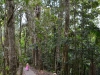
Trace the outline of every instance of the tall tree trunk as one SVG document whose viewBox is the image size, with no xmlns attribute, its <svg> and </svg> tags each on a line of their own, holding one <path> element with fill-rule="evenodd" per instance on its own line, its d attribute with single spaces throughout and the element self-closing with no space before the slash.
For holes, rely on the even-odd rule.
<svg viewBox="0 0 100 75">
<path fill-rule="evenodd" d="M 29 32 L 29 21 L 26 25 L 25 36 L 25 47 L 24 45 L 25 51 L 25 55 L 28 56 L 28 51 L 27 48 L 28 50 L 29 40 L 29 35 L 30 37 Z M 27 19 L 28 19 L 28 15 L 26 14 Z M 27 60 L 27 62 L 28 62 L 28 61 Z"/>
<path fill-rule="evenodd" d="M 22 19 L 21 21 L 22 17 L 21 12 L 20 14 L 20 27 L 19 40 L 19 56 L 20 58 L 22 54 L 21 47 L 21 37 L 22 25 L 21 26 Z M 23 66 L 22 61 L 19 60 L 19 67 L 20 71 L 19 69 L 20 73 L 19 75 L 22 75 L 23 71 Z"/>
<path fill-rule="evenodd" d="M 2 27 L 1 29 L 2 26 L 0 24 L 0 47 L 4 53 L 4 47 L 2 37 Z M 2 70 L 3 75 L 6 75 L 5 67 L 5 63 L 4 54 L 2 57 L 3 62 L 2 66 L 3 65 L 0 70 L 1 71 Z"/>
<path fill-rule="evenodd" d="M 39 52 L 37 44 L 36 45 L 35 56 L 35 66 L 38 70 L 39 66 L 38 62 L 39 60 L 39 55 L 38 54 Z"/>
<path fill-rule="evenodd" d="M 33 47 L 32 52 L 32 63 L 34 67 L 35 65 L 35 52 Z M 32 33 L 32 44 L 34 44 L 34 35 Z"/>
<path fill-rule="evenodd" d="M 25 49 L 24 52 L 26 56 L 27 44 L 27 40 L 28 32 L 27 34 L 27 29 L 26 27 L 25 34 L 25 40 L 24 38 L 25 43 L 24 48 Z"/>
<path fill-rule="evenodd" d="M 54 59 L 53 62 L 54 60 L 53 65 L 54 63 L 53 67 L 55 68 L 53 68 L 56 73 L 57 68 L 57 64 L 56 55 L 56 46 L 55 46 L 53 50 L 54 50 L 53 53 L 54 51 L 53 55 L 54 53 Z M 55 45 L 56 45 L 57 40 L 56 37 L 56 26 L 53 26 L 53 31 L 54 37 L 54 41 L 53 41 Z"/>
<path fill-rule="evenodd" d="M 74 43 L 74 50 L 77 51 L 77 46 L 76 41 L 77 43 L 76 37 L 77 33 L 76 35 L 76 8 L 77 10 L 76 5 L 76 1 L 74 0 L 73 4 L 74 2 L 74 10 L 73 19 L 74 23 L 73 21 L 74 27 L 74 41 L 73 39 Z M 79 75 L 79 66 L 78 53 L 77 52 L 73 55 L 75 55 L 75 61 L 74 59 L 75 62 L 73 64 L 74 68 L 73 72 L 75 75 Z"/>
<path fill-rule="evenodd" d="M 68 75 L 69 74 L 68 65 L 68 52 L 69 48 L 67 42 L 65 42 L 63 53 L 63 64 L 64 62 L 63 67 L 63 75 Z M 65 40 L 68 40 L 68 33 L 69 27 L 70 17 L 69 4 L 69 0 L 65 0 L 66 11 L 65 20 L 65 36 L 67 39 Z"/>
<path fill-rule="evenodd" d="M 5 13 L 4 26 L 4 39 L 5 37 L 4 42 L 4 71 L 6 72 L 3 72 L 3 75 L 5 75 L 9 74 L 9 71 L 5 68 L 8 67 L 9 67 L 9 53 L 8 52 L 9 46 L 8 33 L 7 21 L 6 17 L 7 13 Z M 7 3 L 6 1 L 6 5 L 5 12 L 7 9 Z"/>
<path fill-rule="evenodd" d="M 32 29 L 32 34 L 33 38 L 32 38 L 34 46 L 33 53 L 34 54 L 33 57 L 34 58 L 33 61 L 36 68 L 39 68 L 39 62 L 38 64 L 39 58 L 39 49 L 37 44 L 35 43 L 37 42 L 36 29 L 35 21 L 33 21 L 32 23 L 33 31 Z M 32 14 L 34 18 L 38 18 L 39 21 L 41 9 L 39 5 L 37 5 L 34 10 L 34 14 Z M 33 20 L 32 18 L 31 20 Z"/>
<path fill-rule="evenodd" d="M 34 53 L 35 57 L 34 55 L 35 61 L 35 66 L 37 69 L 38 63 L 38 47 L 36 43 L 37 41 L 36 30 L 36 26 L 34 22 L 34 27 L 33 25 L 34 29 L 34 32 L 33 30 L 34 34 Z"/>
<path fill-rule="evenodd" d="M 59 6 L 60 4 L 59 8 L 63 10 L 59 10 L 58 19 L 59 17 L 58 22 L 58 26 L 57 30 L 58 32 L 57 37 L 57 41 L 56 45 L 57 43 L 56 50 L 56 56 L 57 60 L 56 58 L 57 64 L 57 70 L 56 71 L 57 75 L 62 75 L 60 74 L 61 68 L 61 64 L 60 59 L 61 61 L 60 54 L 60 46 L 59 42 L 61 38 L 62 26 L 61 28 L 62 24 L 62 20 L 61 20 L 63 17 L 63 13 L 64 11 L 63 6 L 64 8 L 63 0 L 60 0 L 59 3 L 60 3 Z"/>
<path fill-rule="evenodd" d="M 43 70 L 43 66 L 42 57 L 42 53 L 41 48 L 37 48 L 39 49 L 38 56 L 39 54 L 38 66 L 39 64 L 39 70 Z"/>
<path fill-rule="evenodd" d="M 36 54 L 38 50 L 37 49 L 36 40 L 37 42 L 36 35 L 36 28 L 35 23 L 33 23 L 32 28 L 33 28 L 32 33 L 32 43 L 34 46 L 33 50 L 32 51 L 33 60 L 33 64 L 36 68 L 37 64 L 37 58 L 38 54 L 37 56 Z"/>
<path fill-rule="evenodd" d="M 28 39 L 30 35 L 29 32 L 30 20 L 29 13 L 28 9 L 25 14 L 26 14 L 27 21 L 25 34 L 25 54 L 27 57 L 28 54 L 27 49 L 28 43 Z M 27 60 L 27 62 L 28 62 L 28 61 Z"/>
<path fill-rule="evenodd" d="M 16 75 L 16 56 L 15 43 L 15 32 L 14 19 L 14 9 L 15 5 L 14 7 L 14 1 L 12 0 L 6 0 L 7 2 L 7 23 L 8 33 L 9 47 L 9 75 Z"/>
<path fill-rule="evenodd" d="M 92 55 L 91 53 L 92 56 L 90 62 L 90 75 L 96 75 L 96 66 L 94 60 L 94 51 L 92 49 Z"/>
<path fill-rule="evenodd" d="M 9 45 L 8 36 L 8 29 L 6 25 L 5 24 L 4 36 L 5 37 L 4 44 L 4 59 L 5 63 L 4 61 L 6 67 L 9 67 L 9 59 L 8 55 L 9 57 L 8 50 Z M 5 70 L 5 74 L 8 74 L 9 73 L 8 70 Z"/>
<path fill-rule="evenodd" d="M 34 44 L 34 48 L 32 50 L 32 55 L 33 61 L 33 65 L 36 66 L 36 51 L 35 47 L 36 43 L 36 27 L 34 21 L 34 19 L 32 19 L 32 23 L 31 28 L 34 28 L 31 30 L 32 42 L 33 46 Z M 34 16 L 34 18 L 36 17 L 32 14 L 30 14 Z M 34 11 L 34 13 L 35 13 L 35 12 Z"/>
</svg>

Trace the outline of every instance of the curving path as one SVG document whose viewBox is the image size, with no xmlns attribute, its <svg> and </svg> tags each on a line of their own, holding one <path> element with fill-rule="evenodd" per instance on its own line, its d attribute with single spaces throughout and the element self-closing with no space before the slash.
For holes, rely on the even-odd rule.
<svg viewBox="0 0 100 75">
<path fill-rule="evenodd" d="M 23 75 L 36 75 L 30 68 L 29 71 L 26 71 L 24 67 L 23 69 Z"/>
</svg>

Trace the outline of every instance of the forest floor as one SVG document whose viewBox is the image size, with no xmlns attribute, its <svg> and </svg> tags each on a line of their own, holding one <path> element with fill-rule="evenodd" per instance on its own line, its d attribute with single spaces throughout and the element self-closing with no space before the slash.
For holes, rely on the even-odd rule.
<svg viewBox="0 0 100 75">
<path fill-rule="evenodd" d="M 23 75 L 56 75 L 56 74 L 48 72 L 44 70 L 37 70 L 31 67 L 29 71 L 26 71 L 24 67 L 23 70 Z"/>
</svg>

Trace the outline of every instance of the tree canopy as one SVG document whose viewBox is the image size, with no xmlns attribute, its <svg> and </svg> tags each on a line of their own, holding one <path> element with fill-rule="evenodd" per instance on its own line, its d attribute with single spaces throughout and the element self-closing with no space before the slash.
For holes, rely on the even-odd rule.
<svg viewBox="0 0 100 75">
<path fill-rule="evenodd" d="M 46 70 L 51 72 L 55 72 L 59 75 L 99 75 L 100 67 L 100 0 L 10 0 L 0 0 L 0 68 L 1 66 L 0 71 L 1 75 L 11 75 L 16 74 L 17 70 L 20 66 L 24 66 L 27 62 L 33 67 L 36 69 L 41 70 Z M 13 74 L 11 72 L 14 70 Z"/>
</svg>

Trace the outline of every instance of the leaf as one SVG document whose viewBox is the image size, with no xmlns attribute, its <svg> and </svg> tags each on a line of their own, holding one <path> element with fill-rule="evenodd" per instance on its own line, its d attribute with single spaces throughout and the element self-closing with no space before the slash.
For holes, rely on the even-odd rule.
<svg viewBox="0 0 100 75">
<path fill-rule="evenodd" d="M 29 0 L 25 0 L 26 4 L 27 6 L 29 2 Z"/>
<path fill-rule="evenodd" d="M 96 1 L 92 3 L 92 8 L 95 8 L 100 4 Z"/>
</svg>

